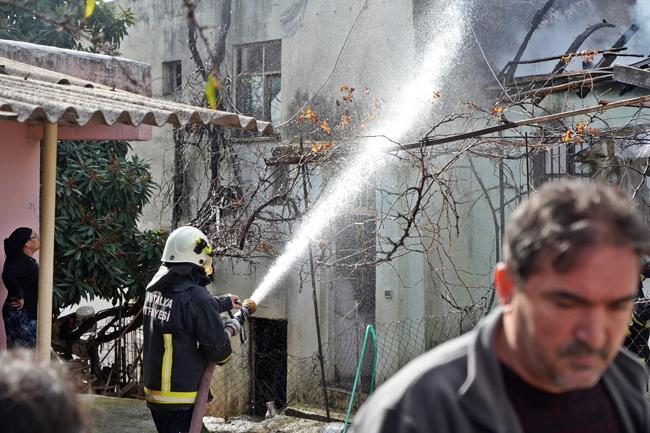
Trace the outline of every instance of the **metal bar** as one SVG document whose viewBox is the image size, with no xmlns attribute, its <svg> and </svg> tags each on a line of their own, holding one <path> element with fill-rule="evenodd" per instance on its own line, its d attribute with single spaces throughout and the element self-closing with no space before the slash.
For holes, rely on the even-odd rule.
<svg viewBox="0 0 650 433">
<path fill-rule="evenodd" d="M 517 121 L 510 121 L 499 125 L 442 138 L 426 138 L 418 142 L 405 145 L 395 151 L 414 149 L 422 147 L 426 147 L 439 144 L 443 144 L 481 136 L 497 132 L 529 125 L 538 124 L 594 112 L 605 111 L 616 108 L 650 101 L 650 95 L 646 95 L 639 97 L 631 98 L 609 103 L 604 103 L 594 106 L 547 115 L 543 116 L 530 118 Z"/>
<path fill-rule="evenodd" d="M 40 233 L 41 244 L 40 253 L 37 320 L 37 330 L 36 353 L 37 358 L 44 361 L 50 359 L 53 295 L 53 269 L 56 185 L 56 164 L 58 124 L 46 122 L 43 126 L 43 135 L 41 188 Z"/>
<path fill-rule="evenodd" d="M 314 309 L 317 338 L 319 358 L 321 374 L 321 381 L 326 412 L 327 422 L 331 421 L 329 404 L 325 374 L 320 325 L 315 274 L 315 269 L 311 244 L 308 247 L 312 292 L 312 296 Z M 306 209 L 308 206 L 307 177 L 307 165 L 302 163 L 301 169 L 302 175 L 303 193 Z M 300 139 L 300 149 L 303 154 L 304 152 L 304 146 L 302 136 Z"/>
<path fill-rule="evenodd" d="M 528 132 L 526 132 L 525 134 L 525 138 L 526 160 L 526 168 L 527 190 L 527 195 L 530 196 L 530 186 L 531 188 L 530 175 L 529 163 L 530 157 L 529 149 L 528 136 Z"/>
</svg>

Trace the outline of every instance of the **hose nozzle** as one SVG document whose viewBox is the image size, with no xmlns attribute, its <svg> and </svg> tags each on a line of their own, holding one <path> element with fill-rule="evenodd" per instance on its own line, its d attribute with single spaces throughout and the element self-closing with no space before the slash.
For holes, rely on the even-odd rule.
<svg viewBox="0 0 650 433">
<path fill-rule="evenodd" d="M 257 308 L 257 305 L 255 301 L 251 299 L 246 299 L 242 301 L 242 310 L 246 308 L 246 316 L 251 315 L 255 313 Z"/>
<path fill-rule="evenodd" d="M 254 314 L 257 308 L 256 302 L 251 299 L 244 299 L 242 303 L 241 309 L 234 316 L 242 325 L 250 315 Z"/>
</svg>

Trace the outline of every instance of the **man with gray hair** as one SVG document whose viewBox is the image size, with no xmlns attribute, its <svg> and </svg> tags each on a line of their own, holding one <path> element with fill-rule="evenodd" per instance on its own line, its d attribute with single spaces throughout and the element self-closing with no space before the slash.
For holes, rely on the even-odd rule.
<svg viewBox="0 0 650 433">
<path fill-rule="evenodd" d="M 84 414 L 80 406 L 67 372 L 62 365 L 36 359 L 33 351 L 21 350 L 0 352 L 0 433 L 89 433 Z"/>
<path fill-rule="evenodd" d="M 611 187 L 582 180 L 564 180 L 546 184 L 512 214 L 505 236 L 504 260 L 495 266 L 494 281 L 500 305 L 472 331 L 417 358 L 385 383 L 362 407 L 353 422 L 354 433 L 487 433 L 650 432 L 650 409 L 645 397 L 647 373 L 641 364 L 622 347 L 638 288 L 641 259 L 649 250 L 648 228 L 622 193 Z"/>
</svg>

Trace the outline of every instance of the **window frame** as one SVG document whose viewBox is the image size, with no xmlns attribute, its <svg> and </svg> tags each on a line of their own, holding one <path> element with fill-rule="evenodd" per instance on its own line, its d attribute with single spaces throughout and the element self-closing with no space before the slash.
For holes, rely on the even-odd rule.
<svg viewBox="0 0 650 433">
<path fill-rule="evenodd" d="M 182 88 L 183 79 L 182 70 L 182 60 L 173 60 L 171 61 L 166 61 L 162 63 L 162 96 L 172 96 L 178 89 Z"/>
<path fill-rule="evenodd" d="M 280 84 L 277 95 L 281 95 L 282 87 L 281 83 L 282 73 L 281 74 L 282 64 L 281 60 L 282 52 L 282 39 L 271 40 L 235 45 L 234 50 L 235 55 L 234 62 L 235 79 L 234 94 L 235 108 L 243 114 L 252 116 L 264 121 L 272 121 L 273 105 L 273 99 L 271 94 L 273 79 L 276 78 L 280 80 Z M 242 78 L 247 76 L 250 77 L 259 77 L 262 84 L 262 98 L 261 107 L 255 107 L 251 102 L 248 107 L 242 107 L 241 96 L 242 98 Z M 243 50 L 259 47 L 262 55 L 258 62 L 260 66 L 260 70 L 254 71 L 244 71 L 242 66 Z M 276 63 L 278 67 L 274 69 L 267 69 L 267 52 L 277 47 L 278 51 L 279 57 Z"/>
</svg>

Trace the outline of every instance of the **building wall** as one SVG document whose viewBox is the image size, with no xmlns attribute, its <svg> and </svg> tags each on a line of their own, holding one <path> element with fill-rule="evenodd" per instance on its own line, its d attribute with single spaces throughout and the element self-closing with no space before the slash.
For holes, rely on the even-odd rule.
<svg viewBox="0 0 650 433">
<path fill-rule="evenodd" d="M 238 142 L 237 147 L 242 154 L 255 150 L 269 155 L 277 144 L 296 144 L 296 131 L 283 123 L 290 121 L 309 100 L 323 118 L 335 112 L 335 101 L 341 97 L 340 85 L 346 84 L 357 89 L 355 96 L 359 105 L 380 101 L 388 107 L 413 75 L 414 68 L 421 61 L 427 41 L 417 35 L 428 24 L 420 20 L 416 25 L 413 14 L 414 2 L 381 0 L 358 1 L 330 0 L 242 0 L 234 1 L 231 27 L 227 41 L 227 56 L 219 72 L 233 76 L 235 46 L 280 39 L 282 43 L 282 113 L 279 127 L 281 134 L 280 143 L 270 141 Z M 491 211 L 485 202 L 460 206 L 461 230 L 457 235 L 454 227 L 446 227 L 445 238 L 439 248 L 448 252 L 452 259 L 441 260 L 436 252 L 405 255 L 388 264 L 379 266 L 376 272 L 375 321 L 393 332 L 397 346 L 383 346 L 384 377 L 419 353 L 461 329 L 461 317 L 441 328 L 451 306 L 440 297 L 449 295 L 445 288 L 470 284 L 476 291 L 455 294 L 459 306 L 470 304 L 485 296 L 490 284 L 490 271 L 494 261 L 495 230 L 484 230 Z M 184 80 L 192 80 L 193 65 L 187 44 L 186 14 L 176 1 L 120 0 L 120 4 L 136 10 L 139 20 L 120 49 L 128 57 L 152 64 L 153 94 L 160 95 L 162 91 L 162 62 L 181 60 Z M 308 278 L 300 285 L 300 268 L 296 265 L 281 282 L 257 314 L 261 317 L 288 320 L 289 375 L 301 371 L 317 349 L 315 320 L 311 286 Z M 335 279 L 327 269 L 319 272 L 317 284 L 322 340 L 327 344 L 337 344 L 337 324 L 346 313 L 343 297 L 337 302 L 331 294 L 337 290 Z M 260 260 L 256 266 L 237 264 L 225 260 L 218 265 L 216 287 L 221 291 L 232 291 L 246 298 L 259 284 L 270 264 Z M 152 142 L 134 145 L 134 151 L 146 158 L 153 158 L 154 178 L 162 185 L 169 185 L 173 164 L 173 143 L 170 129 L 161 129 Z M 163 196 L 144 211 L 142 227 L 169 226 L 172 210 Z M 480 187 L 467 170 L 460 169 L 454 186 L 458 199 L 464 203 L 475 198 Z M 220 14 L 219 5 L 201 3 L 195 15 L 209 37 L 213 37 Z M 394 167 L 384 173 L 386 181 L 413 182 L 418 173 L 407 167 Z M 477 170 L 486 177 L 491 199 L 497 201 L 495 167 L 486 163 L 478 163 Z M 311 377 L 312 383 L 302 382 L 287 393 L 298 396 L 307 394 L 306 389 L 318 389 L 319 377 Z M 425 331 L 400 341 L 406 323 L 415 327 L 422 323 Z M 354 372 L 356 361 L 352 350 L 342 373 L 348 380 Z M 331 362 L 344 347 L 326 346 L 326 355 Z M 401 227 L 388 224 L 383 235 L 398 235 Z M 385 198 L 378 195 L 375 210 L 381 214 Z M 199 202 L 201 191 L 195 187 L 190 201 Z M 431 213 L 441 206 L 441 199 L 429 203 Z M 428 116 L 424 124 L 414 127 L 415 135 L 431 121 Z M 381 120 L 386 130 L 391 131 L 390 118 Z M 356 332 L 363 337 L 364 322 Z M 463 88 L 463 83 L 456 82 L 452 89 Z M 512 201 L 512 192 L 508 191 L 506 201 Z M 316 178 L 315 195 L 321 179 Z M 333 374 L 328 370 L 328 379 L 333 380 Z M 180 96 L 186 98 L 190 96 L 184 91 Z M 201 53 L 206 48 L 199 42 Z"/>
</svg>

